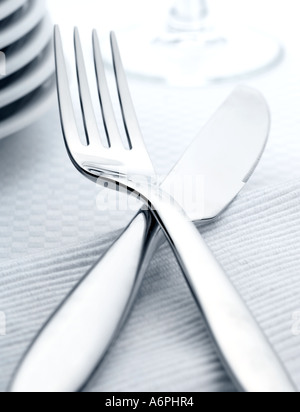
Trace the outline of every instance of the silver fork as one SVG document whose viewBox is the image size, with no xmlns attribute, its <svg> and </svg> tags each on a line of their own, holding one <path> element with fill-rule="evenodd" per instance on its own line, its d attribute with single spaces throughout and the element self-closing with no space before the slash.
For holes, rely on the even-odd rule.
<svg viewBox="0 0 300 412">
<path fill-rule="evenodd" d="M 73 110 L 63 56 L 63 52 L 58 29 L 56 27 L 57 51 L 56 50 L 58 90 L 61 117 L 66 145 L 71 159 L 81 173 L 93 180 L 116 183 L 127 191 L 138 193 L 147 205 L 151 207 L 154 214 L 170 243 L 195 297 L 204 315 L 213 338 L 224 361 L 229 367 L 233 377 L 239 368 L 239 356 L 232 351 L 232 339 L 242 347 L 247 347 L 248 338 L 255 336 L 257 332 L 257 325 L 245 306 L 241 304 L 241 299 L 203 240 L 196 228 L 188 219 L 183 210 L 158 190 L 158 186 L 145 184 L 145 178 L 156 176 L 145 146 L 132 102 L 115 35 L 111 33 L 111 46 L 116 82 L 123 119 L 130 150 L 124 148 L 112 106 L 97 34 L 93 31 L 93 44 L 95 68 L 100 102 L 107 139 L 109 146 L 108 150 L 102 145 L 95 117 L 78 30 L 75 28 L 75 48 L 78 82 L 83 117 L 88 145 L 84 147 L 80 142 Z M 288 376 L 282 373 L 282 369 L 278 367 L 278 357 L 273 355 L 273 374 L 269 389 L 281 391 L 296 391 Z M 259 346 L 260 350 L 261 371 L 264 364 L 270 364 L 270 356 L 269 343 L 264 339 L 265 345 Z M 245 352 L 241 350 L 241 357 L 245 357 Z M 227 324 L 229 318 L 232 324 Z M 249 369 L 247 373 L 254 373 Z M 279 379 L 274 378 L 279 374 Z"/>
<path fill-rule="evenodd" d="M 102 145 L 90 92 L 78 31 L 75 28 L 75 49 L 79 91 L 81 102 L 83 122 L 86 130 L 87 146 L 81 143 L 75 117 L 65 64 L 62 44 L 58 27 L 55 27 L 57 81 L 61 120 L 66 145 L 70 158 L 78 170 L 85 176 L 94 181 L 116 185 L 129 193 L 136 192 L 150 209 L 162 228 L 172 247 L 189 285 L 206 321 L 209 330 L 224 364 L 241 390 L 275 392 L 296 392 L 295 388 L 280 362 L 244 303 L 201 237 L 198 231 L 175 202 L 160 191 L 154 180 L 155 172 L 145 147 L 130 95 L 115 36 L 111 34 L 111 44 L 116 82 L 124 124 L 130 150 L 124 148 L 115 118 L 106 78 L 97 35 L 94 30 L 93 37 L 94 61 L 100 102 L 108 145 L 108 149 Z M 65 332 L 63 319 L 71 314 L 63 306 L 60 324 L 53 320 L 45 333 L 40 336 L 34 346 L 34 352 L 29 350 L 26 362 L 41 365 L 46 357 L 48 370 L 41 377 L 40 387 L 46 387 L 51 375 L 56 382 L 56 386 L 60 388 L 60 365 L 67 362 L 68 373 L 72 376 L 72 371 L 81 368 L 83 376 L 88 377 L 95 366 L 95 354 L 91 354 L 90 359 L 86 357 L 80 365 L 76 364 L 81 358 L 80 353 L 72 352 L 73 360 L 64 355 L 68 353 L 68 346 L 63 339 L 61 342 L 53 341 L 53 336 Z M 89 330 L 96 327 L 98 317 L 91 312 L 90 318 L 81 323 L 82 329 L 78 335 L 81 344 L 76 345 L 76 350 L 87 347 L 91 335 Z M 22 375 L 22 365 L 13 389 L 18 387 L 18 379 L 22 382 L 30 380 L 32 373 Z M 78 310 L 72 317 L 83 317 Z M 241 348 L 240 352 L 232 348 Z M 93 302 L 98 299 L 93 295 Z M 74 370 L 72 362 L 76 365 Z"/>
</svg>

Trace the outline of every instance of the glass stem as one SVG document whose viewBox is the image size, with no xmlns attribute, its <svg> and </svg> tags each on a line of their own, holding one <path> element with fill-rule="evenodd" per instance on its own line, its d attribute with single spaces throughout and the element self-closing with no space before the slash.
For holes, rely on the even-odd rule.
<svg viewBox="0 0 300 412">
<path fill-rule="evenodd" d="M 178 31 L 193 31 L 201 29 L 208 14 L 208 10 L 206 0 L 174 0 L 173 6 L 170 8 L 169 14 L 168 25 L 171 30 Z"/>
</svg>

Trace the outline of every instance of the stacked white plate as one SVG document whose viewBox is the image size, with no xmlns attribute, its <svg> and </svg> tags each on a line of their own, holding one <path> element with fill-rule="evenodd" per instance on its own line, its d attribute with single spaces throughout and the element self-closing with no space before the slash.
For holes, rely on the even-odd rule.
<svg viewBox="0 0 300 412">
<path fill-rule="evenodd" d="M 0 0 L 0 120 L 0 139 L 19 131 L 28 126 L 46 111 L 52 102 L 54 95 L 54 66 L 52 36 L 52 24 L 46 11 L 45 0 Z"/>
</svg>

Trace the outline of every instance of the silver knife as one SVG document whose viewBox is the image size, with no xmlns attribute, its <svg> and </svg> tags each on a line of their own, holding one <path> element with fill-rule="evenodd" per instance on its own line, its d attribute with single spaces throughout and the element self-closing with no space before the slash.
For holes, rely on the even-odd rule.
<svg viewBox="0 0 300 412">
<path fill-rule="evenodd" d="M 70 294 L 43 328 L 25 355 L 15 375 L 10 390 L 16 392 L 45 392 L 49 391 L 72 392 L 80 390 L 104 357 L 108 348 L 120 330 L 130 310 L 144 274 L 155 251 L 163 237 L 158 225 L 149 211 L 140 211 L 114 244 Z M 178 183 L 178 175 L 202 175 L 205 183 L 203 204 L 200 212 L 184 207 L 190 218 L 196 222 L 206 222 L 216 217 L 231 203 L 250 177 L 259 161 L 264 149 L 269 131 L 270 121 L 269 111 L 266 102 L 257 91 L 244 87 L 240 87 L 235 90 L 193 142 L 162 185 L 163 189 Z M 243 302 L 227 282 L 207 288 L 209 292 L 206 304 L 212 308 L 209 319 L 217 336 L 213 336 L 218 342 L 223 362 L 239 390 L 252 392 L 290 391 L 296 390 L 282 365 Z M 90 325 L 88 334 L 81 334 L 81 325 Z"/>
</svg>

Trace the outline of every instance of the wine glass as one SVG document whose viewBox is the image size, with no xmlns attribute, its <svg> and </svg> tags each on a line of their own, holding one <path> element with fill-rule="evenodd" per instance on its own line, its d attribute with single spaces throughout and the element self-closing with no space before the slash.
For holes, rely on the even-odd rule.
<svg viewBox="0 0 300 412">
<path fill-rule="evenodd" d="M 155 21 L 151 21 L 151 25 L 145 25 L 121 32 L 119 38 L 125 66 L 128 71 L 136 74 L 164 79 L 173 84 L 187 86 L 200 86 L 212 82 L 222 81 L 230 79 L 235 79 L 261 71 L 271 67 L 279 61 L 282 55 L 282 48 L 278 41 L 261 32 L 240 27 L 236 24 L 229 27 L 216 22 L 210 15 L 206 0 L 174 0 L 162 27 L 158 26 Z"/>
</svg>

